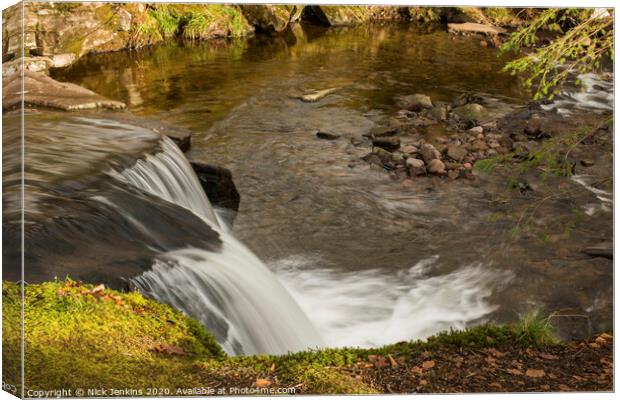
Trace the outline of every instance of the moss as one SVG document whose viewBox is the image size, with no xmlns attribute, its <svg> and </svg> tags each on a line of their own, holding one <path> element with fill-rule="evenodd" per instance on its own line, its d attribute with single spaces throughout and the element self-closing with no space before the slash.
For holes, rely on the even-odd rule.
<svg viewBox="0 0 620 400">
<path fill-rule="evenodd" d="M 146 298 L 137 292 L 122 293 L 68 280 L 25 286 L 25 380 L 28 387 L 34 389 L 47 389 L 89 387 L 112 387 L 137 389 L 148 395 L 148 387 L 165 388 L 169 395 L 181 395 L 176 388 L 207 387 L 230 387 L 255 388 L 257 379 L 267 379 L 276 387 L 296 387 L 303 393 L 372 393 L 376 390 L 350 372 L 357 363 L 369 361 L 371 354 L 410 359 L 428 350 L 486 347 L 507 344 L 517 346 L 544 346 L 549 343 L 542 335 L 545 331 L 531 318 L 513 326 L 486 325 L 459 331 L 442 332 L 424 341 L 401 342 L 375 349 L 348 348 L 315 350 L 277 356 L 268 355 L 228 357 L 210 334 L 198 322 L 167 306 Z M 19 382 L 21 293 L 18 284 L 3 282 L 3 371 L 7 382 Z"/>
</svg>

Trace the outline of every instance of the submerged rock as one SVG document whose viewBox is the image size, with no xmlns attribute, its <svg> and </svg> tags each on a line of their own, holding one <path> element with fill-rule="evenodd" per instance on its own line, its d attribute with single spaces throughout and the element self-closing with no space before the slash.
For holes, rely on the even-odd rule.
<svg viewBox="0 0 620 400">
<path fill-rule="evenodd" d="M 317 131 L 316 134 L 317 137 L 321 139 L 330 140 L 335 140 L 340 138 L 342 136 L 341 135 L 328 132 L 321 131 Z"/>
<path fill-rule="evenodd" d="M 430 110 L 433 106 L 430 97 L 423 94 L 411 94 L 413 95 L 404 96 L 397 98 L 396 105 L 400 108 L 412 111 L 419 111 L 425 108 Z"/>
<path fill-rule="evenodd" d="M 377 137 L 372 139 L 373 146 L 379 147 L 388 151 L 393 151 L 397 150 L 400 146 L 400 139 L 395 137 Z"/>
</svg>

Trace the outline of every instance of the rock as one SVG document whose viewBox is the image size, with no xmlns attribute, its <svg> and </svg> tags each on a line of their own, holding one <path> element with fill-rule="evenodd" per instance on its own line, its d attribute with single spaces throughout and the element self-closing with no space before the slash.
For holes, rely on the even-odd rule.
<svg viewBox="0 0 620 400">
<path fill-rule="evenodd" d="M 498 139 L 498 143 L 503 147 L 509 151 L 512 151 L 513 149 L 513 142 L 511 138 L 510 140 L 510 137 L 506 135 L 504 135 Z"/>
<path fill-rule="evenodd" d="M 312 5 L 304 6 L 300 18 L 302 21 L 323 26 L 352 26 L 369 20 L 371 11 L 370 7 L 342 6 Z"/>
<path fill-rule="evenodd" d="M 239 7 L 250 24 L 254 26 L 257 32 L 264 32 L 268 33 L 273 32 L 283 32 L 289 25 L 289 23 L 296 12 L 299 6 L 289 5 L 263 5 L 240 4 Z"/>
<path fill-rule="evenodd" d="M 414 154 L 418 152 L 418 150 L 415 146 L 411 145 L 407 145 L 403 147 L 402 150 L 404 154 L 409 155 Z"/>
<path fill-rule="evenodd" d="M 438 159 L 434 159 L 429 163 L 428 164 L 428 170 L 430 173 L 439 174 L 445 174 L 446 172 L 444 163 L 440 160 Z"/>
<path fill-rule="evenodd" d="M 449 158 L 459 162 L 463 160 L 467 154 L 467 150 L 463 147 L 452 144 L 447 145 L 446 154 Z"/>
<path fill-rule="evenodd" d="M 327 89 L 314 91 L 314 92 L 302 95 L 296 95 L 290 96 L 293 98 L 299 99 L 305 102 L 316 102 L 320 100 L 338 89 L 339 88 L 329 88 Z"/>
<path fill-rule="evenodd" d="M 372 166 L 373 165 L 380 166 L 383 170 L 383 162 L 380 157 L 376 154 L 372 153 L 369 153 L 363 157 L 362 156 L 362 160 L 363 160 Z"/>
<path fill-rule="evenodd" d="M 406 162 L 406 165 L 408 169 L 411 176 L 416 176 L 426 174 L 425 164 L 422 160 L 414 158 L 408 158 Z"/>
<path fill-rule="evenodd" d="M 581 161 L 580 159 L 580 164 L 585 167 L 590 167 L 594 165 L 594 161 L 587 159 L 582 159 Z"/>
<path fill-rule="evenodd" d="M 412 94 L 414 95 L 403 96 L 398 98 L 396 102 L 397 106 L 400 108 L 412 111 L 419 111 L 425 108 L 430 110 L 433 106 L 430 97 L 422 94 Z"/>
<path fill-rule="evenodd" d="M 23 95 L 24 103 L 29 106 L 54 108 L 69 111 L 99 108 L 117 109 L 121 109 L 126 107 L 124 103 L 108 99 L 80 86 L 70 83 L 65 83 L 59 82 L 46 75 L 39 73 L 26 70 L 24 73 L 24 78 L 23 82 L 25 91 Z M 7 79 L 3 79 L 3 109 L 8 109 L 20 106 L 22 98 L 21 93 L 21 81 L 18 75 L 14 75 Z"/>
<path fill-rule="evenodd" d="M 8 77 L 12 76 L 16 74 L 20 74 L 22 70 L 22 61 L 26 71 L 36 72 L 47 73 L 49 68 L 53 65 L 53 61 L 48 57 L 27 57 L 23 58 L 18 58 L 8 62 L 2 64 L 2 77 Z"/>
<path fill-rule="evenodd" d="M 613 243 L 602 243 L 600 244 L 583 249 L 582 252 L 593 257 L 602 257 L 610 259 L 613 259 Z"/>
<path fill-rule="evenodd" d="M 468 162 L 467 162 L 463 164 L 463 167 L 466 169 L 472 169 L 472 164 Z"/>
<path fill-rule="evenodd" d="M 459 119 L 479 122 L 484 119 L 488 117 L 488 112 L 485 107 L 479 104 L 475 103 L 471 103 L 453 109 L 452 112 L 460 118 Z"/>
<path fill-rule="evenodd" d="M 51 56 L 52 67 L 56 68 L 60 68 L 65 67 L 73 63 L 77 58 L 77 56 L 73 53 L 64 53 L 62 54 L 56 54 Z"/>
<path fill-rule="evenodd" d="M 441 106 L 436 106 L 432 108 L 429 114 L 434 118 L 439 121 L 443 121 L 447 120 L 448 116 L 448 110 L 446 106 L 443 106 L 439 105 Z"/>
<path fill-rule="evenodd" d="M 483 24 L 468 22 L 463 23 L 448 23 L 448 31 L 454 33 L 477 33 L 494 36 L 507 33 L 506 29 L 499 27 Z"/>
<path fill-rule="evenodd" d="M 451 180 L 457 179 L 460 175 L 459 171 L 457 170 L 449 170 L 447 174 L 448 178 L 453 179 Z"/>
<path fill-rule="evenodd" d="M 576 340 L 589 340 L 592 335 L 592 325 L 589 317 L 580 310 L 570 310 L 569 314 L 565 315 L 554 313 L 549 317 L 551 323 L 554 328 L 555 333 L 560 339 L 565 341 Z"/>
<path fill-rule="evenodd" d="M 468 130 L 469 133 L 476 134 L 476 135 L 481 134 L 484 132 L 484 128 L 481 126 L 476 126 Z"/>
<path fill-rule="evenodd" d="M 379 147 L 388 151 L 392 151 L 397 150 L 400 146 L 400 139 L 395 137 L 376 137 L 378 138 L 373 138 L 372 141 L 373 146 Z"/>
<path fill-rule="evenodd" d="M 399 128 L 391 127 L 387 128 L 383 127 L 379 127 L 377 128 L 373 128 L 367 135 L 367 136 L 372 137 L 389 137 L 394 136 L 398 134 L 400 130 Z"/>
<path fill-rule="evenodd" d="M 231 171 L 226 168 L 208 164 L 197 161 L 189 161 L 200 182 L 202 187 L 213 206 L 224 208 L 233 212 L 227 217 L 229 226 L 231 226 L 238 211 L 240 202 L 240 197 L 233 179 Z"/>
<path fill-rule="evenodd" d="M 419 151 L 422 156 L 423 159 L 426 164 L 430 164 L 430 160 L 431 161 L 435 159 L 440 159 L 441 155 L 439 151 L 431 144 L 426 143 L 421 146 Z"/>
<path fill-rule="evenodd" d="M 316 134 L 317 137 L 321 139 L 330 140 L 335 140 L 340 138 L 341 136 L 338 134 L 327 132 L 321 131 L 317 131 Z"/>
<path fill-rule="evenodd" d="M 476 140 L 467 146 L 470 151 L 484 151 L 488 149 L 488 147 L 486 143 L 484 141 L 480 140 Z"/>
</svg>

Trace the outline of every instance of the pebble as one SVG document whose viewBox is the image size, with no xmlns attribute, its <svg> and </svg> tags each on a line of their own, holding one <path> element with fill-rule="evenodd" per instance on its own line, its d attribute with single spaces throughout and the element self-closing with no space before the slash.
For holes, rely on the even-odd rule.
<svg viewBox="0 0 620 400">
<path fill-rule="evenodd" d="M 484 128 L 481 126 L 476 126 L 468 130 L 470 133 L 477 134 L 482 134 L 484 132 Z"/>
<path fill-rule="evenodd" d="M 430 173 L 439 174 L 446 174 L 445 165 L 441 160 L 437 159 L 432 159 L 428 165 L 428 170 Z"/>
</svg>

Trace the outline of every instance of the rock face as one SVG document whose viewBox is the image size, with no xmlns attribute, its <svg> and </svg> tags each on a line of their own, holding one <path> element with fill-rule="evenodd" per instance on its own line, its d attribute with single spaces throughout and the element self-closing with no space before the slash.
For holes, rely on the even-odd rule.
<svg viewBox="0 0 620 400">
<path fill-rule="evenodd" d="M 247 19 L 249 23 L 253 25 L 258 32 L 283 32 L 289 25 L 291 21 L 299 18 L 301 10 L 304 6 L 294 5 L 253 5 L 248 4 L 239 6 L 243 14 Z"/>
<path fill-rule="evenodd" d="M 191 166 L 198 177 L 203 189 L 213 206 L 224 208 L 232 212 L 226 216 L 228 220 L 227 222 L 231 227 L 239 208 L 240 200 L 240 196 L 233 180 L 231 171 L 223 167 L 217 166 L 195 161 L 190 161 Z"/>
<path fill-rule="evenodd" d="M 41 73 L 26 70 L 24 73 L 24 90 L 23 96 L 25 105 L 36 107 L 46 107 L 69 111 L 81 110 L 98 108 L 119 109 L 125 108 L 125 104 L 121 102 L 108 99 L 80 86 L 74 84 L 59 82 Z M 20 75 L 16 74 L 4 79 L 3 80 L 3 109 L 9 109 L 21 106 L 22 92 Z"/>
</svg>

